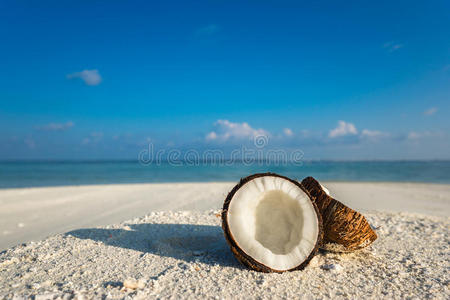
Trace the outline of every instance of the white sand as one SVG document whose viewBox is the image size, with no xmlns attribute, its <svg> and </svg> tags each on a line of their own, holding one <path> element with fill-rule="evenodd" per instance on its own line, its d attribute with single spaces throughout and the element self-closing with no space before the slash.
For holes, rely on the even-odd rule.
<svg viewBox="0 0 450 300">
<path fill-rule="evenodd" d="M 338 199 L 351 206 L 366 212 L 371 223 L 378 227 L 379 240 L 368 249 L 351 254 L 320 253 L 304 271 L 279 274 L 263 274 L 247 270 L 238 264 L 227 247 L 220 226 L 220 221 L 210 209 L 219 209 L 226 194 L 233 184 L 229 183 L 197 183 L 193 184 L 146 184 L 0 190 L 0 235 L 3 248 L 25 241 L 75 229 L 71 233 L 52 236 L 46 239 L 9 249 L 0 254 L 0 299 L 36 295 L 51 298 L 64 297 L 68 299 L 77 296 L 122 298 L 126 297 L 199 298 L 356 298 L 449 298 L 450 242 L 450 185 L 374 183 L 329 183 L 325 184 Z M 91 228 L 97 225 L 114 223 L 148 214 L 119 225 Z"/>
<path fill-rule="evenodd" d="M 264 298 L 303 298 L 308 299 L 333 298 L 373 299 L 386 298 L 449 299 L 449 265 L 450 222 L 448 218 L 405 214 L 376 213 L 367 215 L 374 226 L 382 226 L 378 231 L 379 240 L 370 248 L 351 254 L 320 253 L 305 270 L 280 274 L 265 274 L 247 270 L 237 263 L 224 240 L 219 219 L 211 212 L 186 212 L 178 213 L 168 212 L 152 213 L 147 216 L 117 225 L 100 228 L 81 229 L 11 249 L 0 255 L 0 298 L 5 297 L 37 295 L 50 298 L 92 297 L 103 298 L 139 297 L 144 298 L 195 298 L 199 299 L 220 298 Z M 124 284 L 135 289 L 124 288 Z"/>
<path fill-rule="evenodd" d="M 101 185 L 66 187 L 11 189 L 0 190 L 0 251 L 21 243 L 44 238 L 52 234 L 61 233 L 74 229 L 118 223 L 154 211 L 168 211 L 191 210 L 201 211 L 221 208 L 225 197 L 235 183 L 175 183 L 170 184 Z M 324 182 L 336 198 L 353 208 L 363 212 L 374 211 L 412 212 L 440 216 L 450 216 L 450 185 L 397 183 L 344 183 Z"/>
</svg>

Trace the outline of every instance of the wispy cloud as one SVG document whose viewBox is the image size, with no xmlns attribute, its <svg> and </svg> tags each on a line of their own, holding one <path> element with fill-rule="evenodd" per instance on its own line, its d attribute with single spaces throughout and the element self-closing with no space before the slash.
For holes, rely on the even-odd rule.
<svg viewBox="0 0 450 300">
<path fill-rule="evenodd" d="M 226 141 L 232 139 L 240 140 L 251 139 L 255 137 L 260 135 L 269 136 L 269 132 L 263 129 L 256 129 L 252 128 L 249 124 L 245 122 L 241 123 L 237 123 L 231 122 L 227 120 L 219 120 L 214 123 L 215 129 L 207 134 L 205 138 L 208 141 Z"/>
<path fill-rule="evenodd" d="M 392 52 L 396 51 L 400 49 L 404 46 L 404 45 L 398 42 L 392 41 L 383 44 L 383 48 L 387 50 L 385 51 Z"/>
<path fill-rule="evenodd" d="M 89 137 L 84 138 L 81 143 L 82 145 L 86 145 L 94 143 L 97 143 L 102 140 L 103 136 L 104 136 L 103 132 L 93 132 L 91 133 L 90 133 Z"/>
<path fill-rule="evenodd" d="M 431 116 L 435 114 L 438 110 L 436 107 L 432 107 L 428 109 L 423 112 L 424 115 L 427 116 Z"/>
<path fill-rule="evenodd" d="M 199 28 L 195 31 L 195 36 L 199 37 L 206 36 L 210 36 L 216 34 L 220 29 L 220 27 L 218 25 L 214 24 L 209 24 L 209 25 Z"/>
<path fill-rule="evenodd" d="M 71 121 L 69 121 L 65 123 L 51 123 L 36 127 L 40 130 L 51 131 L 61 131 L 66 130 L 73 127 L 75 124 Z"/>
<path fill-rule="evenodd" d="M 420 132 L 416 131 L 412 131 L 408 133 L 407 138 L 409 140 L 416 141 L 420 139 L 431 138 L 438 137 L 442 137 L 445 135 L 441 132 L 437 131 L 424 131 Z"/>
<path fill-rule="evenodd" d="M 338 126 L 335 128 L 329 131 L 328 137 L 331 138 L 335 138 L 345 136 L 353 135 L 357 135 L 359 133 L 354 125 L 355 124 L 345 122 L 345 121 L 340 120 L 342 121 L 338 121 Z"/>
<path fill-rule="evenodd" d="M 333 140 L 339 141 L 341 143 L 345 141 L 352 143 L 356 143 L 365 141 L 369 141 L 374 142 L 382 139 L 391 137 L 391 134 L 389 133 L 377 130 L 362 129 L 360 132 L 353 123 L 342 121 L 338 121 L 338 126 L 328 132 L 329 143 Z"/>
<path fill-rule="evenodd" d="M 66 75 L 68 79 L 73 79 L 77 78 L 82 79 L 85 83 L 86 85 L 93 86 L 99 85 L 102 81 L 102 78 L 97 69 L 92 69 L 94 70 L 84 70 L 80 72 L 77 72 Z"/>
<path fill-rule="evenodd" d="M 391 135 L 388 133 L 376 130 L 373 130 L 363 129 L 360 134 L 361 138 L 374 139 L 388 137 Z"/>
<path fill-rule="evenodd" d="M 206 140 L 216 140 L 218 137 L 216 133 L 216 132 L 213 131 L 213 132 L 208 133 L 206 136 Z"/>
<path fill-rule="evenodd" d="M 293 136 L 293 131 L 289 128 L 284 128 L 283 131 L 284 134 L 289 137 L 292 136 Z"/>
</svg>

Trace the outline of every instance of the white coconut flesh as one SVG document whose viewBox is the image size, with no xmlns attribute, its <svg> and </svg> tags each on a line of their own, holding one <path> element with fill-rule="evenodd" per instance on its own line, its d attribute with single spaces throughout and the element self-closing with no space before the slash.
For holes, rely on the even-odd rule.
<svg viewBox="0 0 450 300">
<path fill-rule="evenodd" d="M 258 262 L 274 270 L 283 271 L 297 267 L 306 260 L 315 248 L 319 235 L 319 221 L 313 205 L 307 194 L 297 185 L 283 178 L 272 176 L 262 176 L 245 183 L 234 195 L 228 209 L 227 220 L 230 231 L 238 247 L 244 252 Z"/>
</svg>

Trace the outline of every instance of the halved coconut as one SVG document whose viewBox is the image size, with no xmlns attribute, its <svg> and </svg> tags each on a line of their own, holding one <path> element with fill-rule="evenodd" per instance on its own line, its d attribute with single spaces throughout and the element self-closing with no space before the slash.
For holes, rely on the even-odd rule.
<svg viewBox="0 0 450 300">
<path fill-rule="evenodd" d="M 315 254 L 322 240 L 322 223 L 320 214 L 316 206 L 311 200 L 309 194 L 299 182 L 290 179 L 273 173 L 261 173 L 252 175 L 242 179 L 232 190 L 228 195 L 224 203 L 222 214 L 222 226 L 227 241 L 235 257 L 244 265 L 254 270 L 265 272 L 281 272 L 303 269 Z"/>
<path fill-rule="evenodd" d="M 320 247 L 328 250 L 338 252 L 348 252 L 360 249 L 369 245 L 378 238 L 377 236 L 364 216 L 330 196 L 329 191 L 325 188 L 316 180 L 312 177 L 303 178 L 302 184 L 308 191 L 313 198 L 322 216 L 324 233 L 323 245 Z"/>
</svg>

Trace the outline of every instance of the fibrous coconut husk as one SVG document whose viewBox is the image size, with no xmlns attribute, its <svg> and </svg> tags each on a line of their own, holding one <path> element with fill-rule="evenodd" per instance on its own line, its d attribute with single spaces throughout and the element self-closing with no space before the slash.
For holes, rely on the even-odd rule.
<svg viewBox="0 0 450 300">
<path fill-rule="evenodd" d="M 321 247 L 327 250 L 338 252 L 348 252 L 361 249 L 373 243 L 378 237 L 364 216 L 358 212 L 346 206 L 326 193 L 319 182 L 312 177 L 303 178 L 302 184 L 314 200 L 322 216 L 324 235 L 323 243 Z"/>
</svg>

